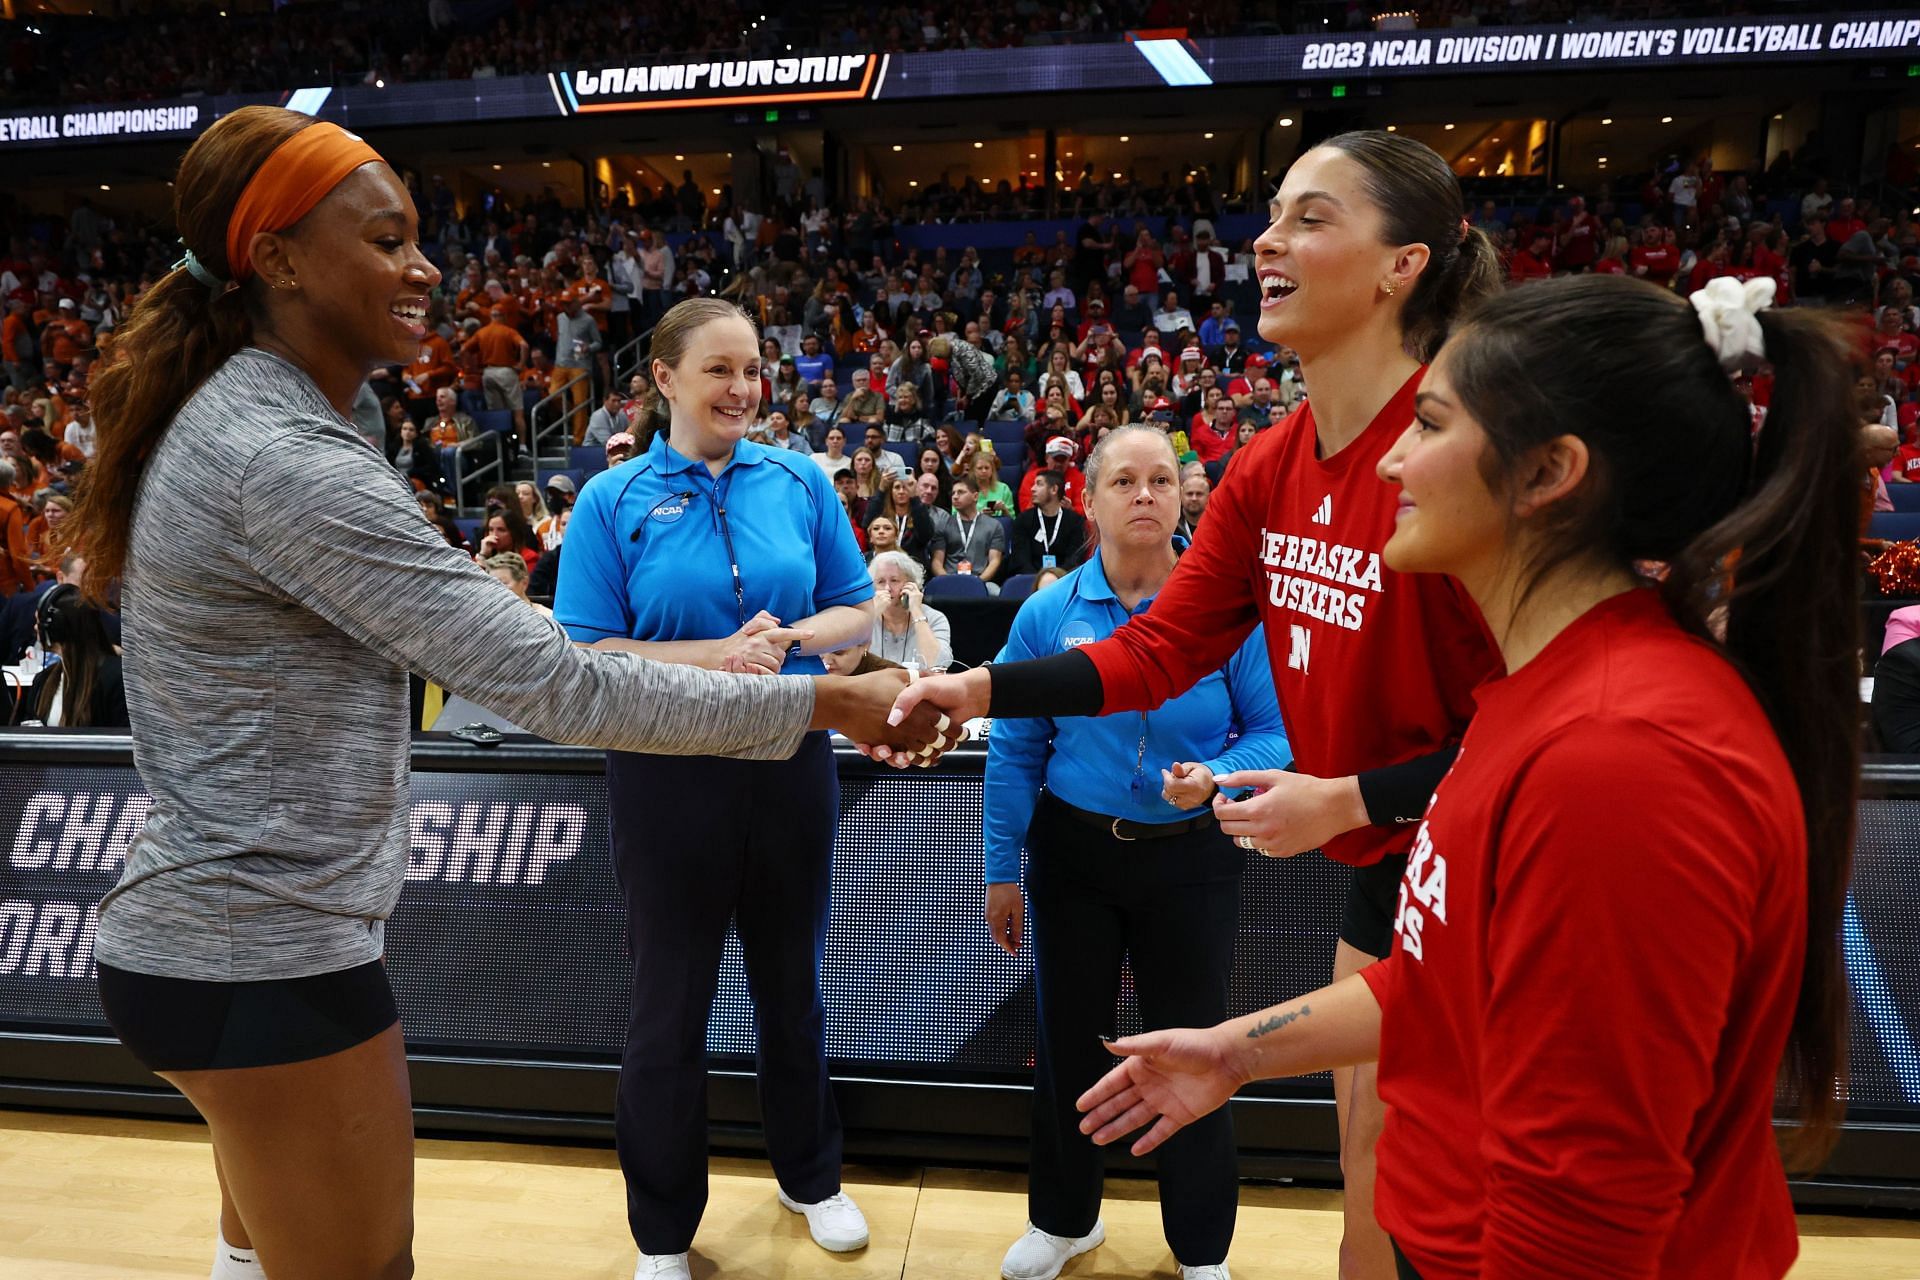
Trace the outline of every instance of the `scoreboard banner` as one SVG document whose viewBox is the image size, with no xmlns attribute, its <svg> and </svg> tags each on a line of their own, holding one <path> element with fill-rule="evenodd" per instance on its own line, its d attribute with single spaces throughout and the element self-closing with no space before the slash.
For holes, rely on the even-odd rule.
<svg viewBox="0 0 1920 1280">
<path fill-rule="evenodd" d="M 546 748 L 569 769 L 504 761 L 491 772 L 455 771 L 429 759 L 414 771 L 407 885 L 386 933 L 387 962 L 413 1055 L 613 1063 L 620 1057 L 630 994 L 623 902 L 610 867 L 606 794 L 596 752 Z M 980 917 L 983 752 L 952 756 L 933 771 L 895 772 L 841 753 L 842 802 L 824 977 L 829 1052 L 841 1073 L 921 1080 L 1024 1082 L 1029 1076 L 1034 1036 L 1029 948 L 1010 958 L 991 942 Z M 89 763 L 26 760 L 12 744 L 0 766 L 0 831 L 11 832 L 0 866 L 0 1035 L 102 1035 L 92 956 L 99 900 L 114 884 L 152 804 L 119 739 L 121 754 L 94 749 Z M 1920 771 L 1910 766 L 1887 777 L 1869 771 L 1842 942 L 1854 997 L 1848 1099 L 1851 1118 L 1920 1122 L 1920 929 L 1910 903 L 1920 875 Z M 1230 1004 L 1238 1015 L 1324 985 L 1349 872 L 1317 855 L 1278 860 L 1248 855 Z M 722 1063 L 746 1064 L 754 1050 L 752 1008 L 736 939 L 729 938 L 707 1040 Z M 1262 1085 L 1266 1096 L 1325 1097 L 1324 1078 Z M 1139 1026 L 1128 983 L 1117 1020 L 1123 1033 Z"/>
<path fill-rule="evenodd" d="M 547 74 L 330 88 L 290 88 L 275 94 L 231 95 L 53 108 L 0 110 L 0 149 L 192 139 L 223 115 L 253 102 L 278 104 L 358 129 L 452 125 L 625 112 L 732 110 L 740 123 L 756 123 L 751 110 L 864 102 L 1225 86 L 1283 85 L 1385 78 L 1703 68 L 1897 60 L 1920 56 L 1920 18 L 1909 12 L 1866 12 L 1785 18 L 1749 17 L 1505 27 L 1416 29 L 1286 36 L 1191 38 L 1177 32 L 1134 32 L 1118 42 L 891 54 L 862 49 L 776 57 L 694 58 L 580 66 Z"/>
</svg>

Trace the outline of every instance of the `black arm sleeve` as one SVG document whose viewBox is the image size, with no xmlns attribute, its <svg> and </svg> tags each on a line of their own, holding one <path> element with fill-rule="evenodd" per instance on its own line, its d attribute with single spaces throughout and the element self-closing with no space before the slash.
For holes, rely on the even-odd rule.
<svg viewBox="0 0 1920 1280">
<path fill-rule="evenodd" d="M 1014 662 L 994 664 L 988 667 L 991 689 L 989 715 L 994 718 L 1093 716 L 1101 713 L 1105 695 L 1098 669 L 1089 657 L 1074 649 L 1056 655 Z"/>
<path fill-rule="evenodd" d="M 1357 780 L 1370 823 L 1377 826 L 1392 826 L 1416 823 L 1423 817 L 1434 791 L 1451 766 L 1460 749 L 1457 743 L 1450 743 L 1433 752 L 1396 765 L 1358 773 Z"/>
</svg>

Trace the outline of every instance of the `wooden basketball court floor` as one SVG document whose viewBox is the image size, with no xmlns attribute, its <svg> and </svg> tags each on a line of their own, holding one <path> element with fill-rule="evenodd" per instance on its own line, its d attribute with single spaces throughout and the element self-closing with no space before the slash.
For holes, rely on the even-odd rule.
<svg viewBox="0 0 1920 1280">
<path fill-rule="evenodd" d="M 0 1111 L 0 1276 L 8 1280 L 150 1280 L 207 1276 L 217 1195 L 204 1127 L 191 1123 Z M 712 1162 L 712 1197 L 693 1255 L 693 1275 L 764 1280 L 992 1280 L 1005 1247 L 1025 1225 L 1023 1174 L 896 1166 L 848 1168 L 846 1186 L 868 1215 L 873 1243 L 858 1255 L 828 1255 L 812 1245 L 799 1218 L 779 1208 L 768 1167 L 757 1160 L 717 1158 Z M 635 1259 L 625 1226 L 621 1182 L 612 1149 L 424 1140 L 418 1150 L 416 1274 L 426 1280 L 628 1280 Z M 1236 1280 L 1334 1280 L 1339 1221 L 1337 1191 L 1244 1185 L 1231 1264 Z M 1810 1216 L 1801 1218 L 1802 1252 L 1792 1280 L 1920 1280 L 1920 1219 Z M 1106 1193 L 1107 1245 L 1069 1265 L 1068 1280 L 1172 1275 L 1175 1267 L 1161 1237 L 1153 1187 L 1147 1180 L 1113 1178 Z"/>
</svg>

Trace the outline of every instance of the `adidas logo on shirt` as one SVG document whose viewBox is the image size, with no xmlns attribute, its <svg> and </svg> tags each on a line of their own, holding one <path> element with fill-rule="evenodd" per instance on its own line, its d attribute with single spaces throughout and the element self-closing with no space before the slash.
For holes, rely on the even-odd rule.
<svg viewBox="0 0 1920 1280">
<path fill-rule="evenodd" d="M 1332 518 L 1332 511 L 1331 494 L 1324 496 L 1322 501 L 1311 518 L 1312 523 L 1322 525 L 1330 525 Z"/>
</svg>

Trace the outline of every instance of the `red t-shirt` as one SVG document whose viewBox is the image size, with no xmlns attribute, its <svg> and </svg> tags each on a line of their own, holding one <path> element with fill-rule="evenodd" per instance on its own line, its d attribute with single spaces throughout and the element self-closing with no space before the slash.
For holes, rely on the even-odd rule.
<svg viewBox="0 0 1920 1280">
<path fill-rule="evenodd" d="M 1670 282 L 1678 267 L 1680 256 L 1677 246 L 1663 244 L 1656 246 L 1641 245 L 1632 249 L 1629 260 L 1637 275 L 1644 268 L 1644 277 L 1654 283 L 1664 285 Z"/>
<path fill-rule="evenodd" d="M 1205 415 L 1196 414 L 1188 432 L 1190 446 L 1202 463 L 1214 462 L 1232 451 L 1237 433 L 1237 422 L 1229 427 L 1223 435 Z"/>
<path fill-rule="evenodd" d="M 1378 1148 L 1376 1215 L 1426 1280 L 1506 1280 L 1553 1275 L 1778 1280 L 1797 1255 L 1796 1226 L 1771 1123 L 1776 1075 L 1799 991 L 1806 926 L 1806 842 L 1797 783 L 1759 702 L 1719 651 L 1681 631 L 1652 590 L 1635 590 L 1590 609 L 1516 674 L 1484 685 L 1460 754 L 1420 825 L 1401 892 L 1393 955 L 1362 973 L 1382 1007 L 1380 1091 L 1389 1113 Z"/>
<path fill-rule="evenodd" d="M 1085 474 L 1078 467 L 1070 464 L 1063 474 L 1062 497 L 1063 503 L 1078 513 L 1084 514 Z M 1026 469 L 1015 497 L 1017 510 L 1023 511 L 1032 506 L 1031 491 L 1034 479 L 1044 468 L 1038 462 Z"/>
<path fill-rule="evenodd" d="M 1625 274 L 1625 263 L 1616 258 L 1600 258 L 1593 266 L 1593 271 L 1598 274 Z"/>
<path fill-rule="evenodd" d="M 1906 444 L 1898 449 L 1891 463 L 1891 471 L 1900 481 L 1920 483 L 1920 445 Z"/>
<path fill-rule="evenodd" d="M 1593 263 L 1598 254 L 1599 240 L 1604 231 L 1604 225 L 1595 214 L 1583 213 L 1569 219 L 1560 226 L 1556 235 L 1557 251 L 1557 265 L 1563 269 L 1578 269 Z"/>
<path fill-rule="evenodd" d="M 1515 282 L 1549 278 L 1552 273 L 1552 267 L 1550 263 L 1533 255 L 1529 249 L 1523 249 L 1514 253 L 1509 266 L 1510 280 Z"/>
<path fill-rule="evenodd" d="M 1329 458 L 1321 459 L 1310 401 L 1247 444 L 1216 489 L 1193 542 L 1148 613 L 1137 616 L 1108 639 L 1082 647 L 1102 674 L 1106 712 L 1155 708 L 1224 664 L 1256 624 L 1262 624 L 1280 707 L 1300 771 L 1337 778 L 1418 758 L 1460 738 L 1472 710 L 1472 688 L 1501 668 L 1500 656 L 1474 604 L 1455 581 L 1442 575 L 1402 575 L 1384 566 L 1379 554 L 1394 529 L 1399 490 L 1380 481 L 1374 469 L 1412 420 L 1418 373 L 1385 405 L 1365 432 Z M 1363 827 L 1327 842 L 1327 856 L 1354 865 L 1368 865 L 1409 848 L 1412 828 Z"/>
</svg>

